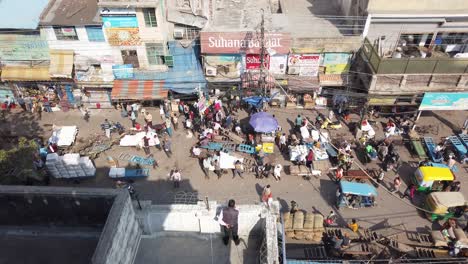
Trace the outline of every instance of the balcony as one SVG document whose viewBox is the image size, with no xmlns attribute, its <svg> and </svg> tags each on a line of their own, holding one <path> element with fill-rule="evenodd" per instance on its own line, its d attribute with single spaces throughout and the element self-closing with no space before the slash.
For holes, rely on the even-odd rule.
<svg viewBox="0 0 468 264">
<path fill-rule="evenodd" d="M 159 2 L 159 0 L 99 0 L 98 5 L 100 7 L 104 7 L 125 8 L 132 7 L 137 8 L 154 7 L 158 6 Z"/>
<path fill-rule="evenodd" d="M 380 56 L 376 48 L 365 38 L 359 58 L 356 64 L 357 70 L 357 75 L 370 94 L 381 95 L 415 95 L 430 91 L 464 91 L 468 90 L 468 58 L 456 58 L 453 53 L 449 54 L 440 50 L 434 51 L 431 57 L 417 56 L 426 48 L 412 45 L 410 48 L 399 50 L 399 58 L 395 58 L 395 53 L 391 54 L 393 57 Z"/>
<path fill-rule="evenodd" d="M 397 58 L 387 58 L 379 56 L 377 51 L 367 38 L 365 39 L 362 50 L 363 55 L 365 56 L 372 69 L 374 74 L 382 74 L 386 75 L 391 74 L 431 74 L 429 75 L 438 74 L 464 74 L 468 73 L 468 58 L 454 58 L 442 55 L 429 58 L 415 57 L 417 56 L 411 55 L 411 57 L 403 58 L 405 57 Z M 419 50 L 424 52 L 423 48 L 419 48 Z"/>
</svg>

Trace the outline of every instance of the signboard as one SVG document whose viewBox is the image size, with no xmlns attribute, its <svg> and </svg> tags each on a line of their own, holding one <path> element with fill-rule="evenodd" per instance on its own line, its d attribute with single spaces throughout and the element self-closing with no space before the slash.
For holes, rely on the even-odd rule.
<svg viewBox="0 0 468 264">
<path fill-rule="evenodd" d="M 136 16 L 103 16 L 102 19 L 104 28 L 138 28 L 138 22 Z"/>
<path fill-rule="evenodd" d="M 270 62 L 269 69 L 270 73 L 277 74 L 285 74 L 286 72 L 288 57 L 287 55 L 277 55 L 273 56 L 270 56 Z"/>
<path fill-rule="evenodd" d="M 468 93 L 448 93 L 450 92 L 442 93 L 436 93 L 428 92 L 430 93 L 425 93 L 422 101 L 420 105 L 419 110 L 468 110 Z"/>
<path fill-rule="evenodd" d="M 49 47 L 47 41 L 43 39 L 38 35 L 28 35 L 6 34 L 0 34 L 0 42 L 2 43 L 0 46 L 0 61 L 34 60 L 49 60 Z"/>
<path fill-rule="evenodd" d="M 319 71 L 320 60 L 321 58 L 320 54 L 290 54 L 288 58 L 288 74 L 298 74 L 302 76 L 317 76 Z"/>
<path fill-rule="evenodd" d="M 211 67 L 216 69 L 216 75 L 219 75 L 231 78 L 236 78 L 240 77 L 242 66 L 242 57 L 239 55 L 222 55 L 218 56 L 212 55 L 204 56 L 205 75 L 210 76 L 206 74 L 207 70 Z M 222 69 L 221 73 L 218 69 Z"/>
<path fill-rule="evenodd" d="M 325 66 L 325 74 L 340 74 L 348 71 L 350 66 L 351 53 L 325 53 L 323 62 L 323 66 Z"/>
<path fill-rule="evenodd" d="M 259 34 L 255 32 L 201 32 L 200 36 L 201 42 L 201 53 L 222 54 L 260 54 L 261 43 Z M 275 52 L 277 54 L 288 54 L 291 44 L 291 37 L 289 33 L 265 33 L 265 42 L 264 40 L 265 48 L 271 53 Z"/>
<path fill-rule="evenodd" d="M 106 31 L 108 42 L 111 46 L 133 46 L 140 45 L 139 29 L 137 28 L 105 28 Z"/>
<path fill-rule="evenodd" d="M 133 79 L 134 77 L 133 65 L 131 64 L 126 64 L 122 65 L 113 65 L 112 68 L 115 79 Z"/>
<path fill-rule="evenodd" d="M 250 70 L 251 69 L 260 69 L 261 61 L 260 55 L 258 54 L 247 54 L 246 57 L 246 69 Z M 265 69 L 269 69 L 269 62 L 270 56 L 267 54 L 265 54 L 263 63 Z"/>
</svg>

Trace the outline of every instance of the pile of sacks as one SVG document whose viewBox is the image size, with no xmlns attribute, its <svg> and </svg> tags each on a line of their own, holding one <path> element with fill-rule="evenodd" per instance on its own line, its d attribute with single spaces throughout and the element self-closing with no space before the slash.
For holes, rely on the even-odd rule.
<svg viewBox="0 0 468 264">
<path fill-rule="evenodd" d="M 322 240 L 324 230 L 323 221 L 324 223 L 324 218 L 321 214 L 305 213 L 305 215 L 303 211 L 297 211 L 293 214 L 287 212 L 283 214 L 284 225 L 286 237 L 300 240 L 304 240 L 303 239 L 317 243 L 320 243 Z"/>
</svg>

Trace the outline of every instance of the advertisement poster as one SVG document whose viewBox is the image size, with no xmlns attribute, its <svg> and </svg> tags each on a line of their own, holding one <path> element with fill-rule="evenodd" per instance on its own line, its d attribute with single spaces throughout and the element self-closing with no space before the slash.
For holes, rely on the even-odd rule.
<svg viewBox="0 0 468 264">
<path fill-rule="evenodd" d="M 274 74 L 286 74 L 286 72 L 288 57 L 287 55 L 276 55 L 270 57 L 270 64 L 269 71 Z"/>
<path fill-rule="evenodd" d="M 260 69 L 261 62 L 260 55 L 258 54 L 247 54 L 246 57 L 246 69 L 250 70 L 253 69 Z M 263 64 L 264 62 L 264 67 L 265 69 L 269 69 L 269 65 L 270 57 L 268 54 L 265 54 Z"/>
<path fill-rule="evenodd" d="M 211 56 L 209 55 L 204 57 L 205 72 L 208 67 L 214 67 L 217 71 L 217 75 L 226 77 L 235 78 L 240 77 L 242 66 L 242 57 L 239 55 L 231 55 Z"/>
<path fill-rule="evenodd" d="M 112 46 L 133 46 L 140 45 L 139 29 L 137 28 L 105 28 L 109 44 Z"/>
<path fill-rule="evenodd" d="M 102 19 L 104 28 L 138 28 L 138 22 L 136 16 L 103 16 Z"/>
<path fill-rule="evenodd" d="M 297 74 L 301 76 L 317 76 L 319 71 L 320 61 L 321 57 L 320 54 L 290 54 L 288 58 L 288 74 Z"/>
<path fill-rule="evenodd" d="M 430 93 L 425 93 L 422 101 L 420 105 L 419 110 L 468 110 L 468 93 L 434 93 L 428 92 Z"/>
<path fill-rule="evenodd" d="M 323 66 L 325 66 L 325 74 L 340 74 L 348 71 L 350 66 L 351 53 L 326 53 L 324 56 Z"/>
</svg>

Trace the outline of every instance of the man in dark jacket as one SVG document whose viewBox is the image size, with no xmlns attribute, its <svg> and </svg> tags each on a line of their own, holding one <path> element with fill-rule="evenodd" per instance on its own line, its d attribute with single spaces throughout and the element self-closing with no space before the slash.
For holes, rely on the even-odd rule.
<svg viewBox="0 0 468 264">
<path fill-rule="evenodd" d="M 239 212 L 235 207 L 235 202 L 232 198 L 228 203 L 228 207 L 222 209 L 218 217 L 218 222 L 223 226 L 223 230 L 224 234 L 223 241 L 225 245 L 229 245 L 228 244 L 230 238 L 230 234 L 232 234 L 232 237 L 236 245 L 239 245 L 240 242 L 238 234 L 238 218 Z"/>
</svg>

